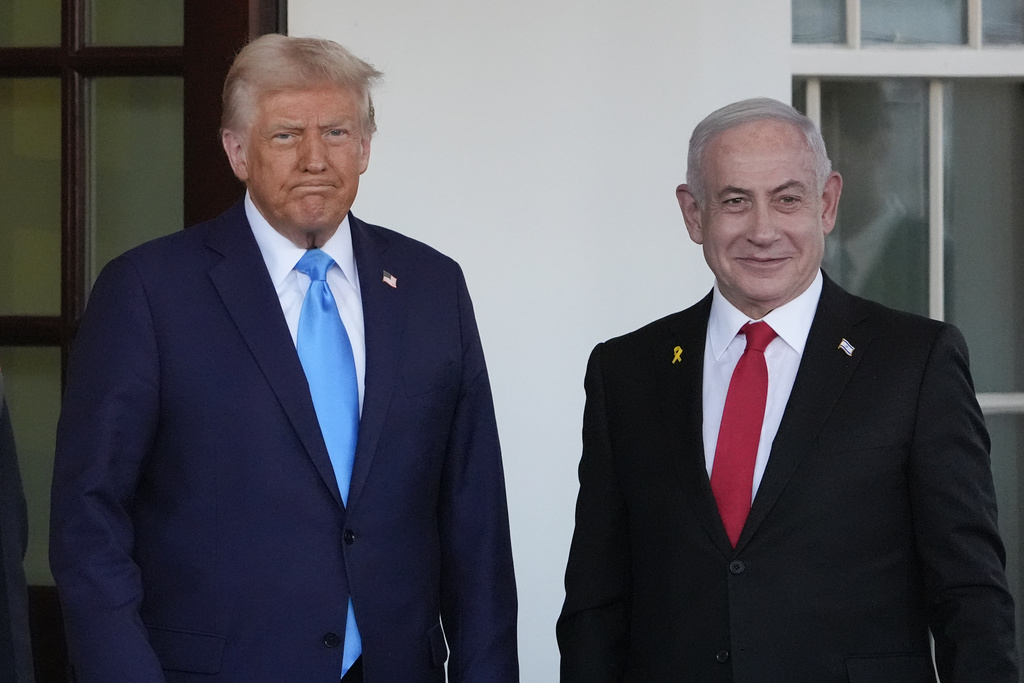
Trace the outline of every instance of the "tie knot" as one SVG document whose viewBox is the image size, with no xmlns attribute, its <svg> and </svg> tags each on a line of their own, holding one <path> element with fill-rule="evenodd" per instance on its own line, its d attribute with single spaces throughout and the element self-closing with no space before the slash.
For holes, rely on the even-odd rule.
<svg viewBox="0 0 1024 683">
<path fill-rule="evenodd" d="M 746 349 L 751 350 L 755 350 L 763 353 L 768 345 L 778 334 L 766 323 L 760 321 L 755 323 L 748 323 L 743 326 L 740 331 L 746 336 Z"/>
<path fill-rule="evenodd" d="M 295 266 L 295 269 L 307 275 L 313 280 L 318 280 L 322 281 L 326 279 L 326 274 L 329 269 L 335 262 L 328 254 L 319 249 L 312 249 L 306 251 Z"/>
</svg>

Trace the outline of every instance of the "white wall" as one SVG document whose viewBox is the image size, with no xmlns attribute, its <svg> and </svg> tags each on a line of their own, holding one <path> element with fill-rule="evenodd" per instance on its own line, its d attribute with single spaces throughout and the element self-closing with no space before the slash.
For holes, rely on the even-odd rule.
<svg viewBox="0 0 1024 683">
<path fill-rule="evenodd" d="M 684 180 L 686 142 L 695 123 L 716 107 L 755 94 L 789 100 L 790 8 L 785 0 L 651 0 L 642 4 L 610 0 L 517 0 L 513 2 L 354 0 L 290 0 L 289 33 L 335 39 L 386 73 L 384 84 L 375 95 L 379 131 L 354 209 L 358 216 L 428 242 L 461 262 L 473 295 L 491 377 L 503 447 L 520 602 L 520 656 L 524 683 L 556 682 L 559 663 L 553 628 L 563 599 L 562 576 L 572 531 L 584 396 L 582 382 L 588 353 L 596 343 L 684 307 L 707 292 L 712 280 L 698 247 L 688 241 L 673 191 Z"/>
</svg>

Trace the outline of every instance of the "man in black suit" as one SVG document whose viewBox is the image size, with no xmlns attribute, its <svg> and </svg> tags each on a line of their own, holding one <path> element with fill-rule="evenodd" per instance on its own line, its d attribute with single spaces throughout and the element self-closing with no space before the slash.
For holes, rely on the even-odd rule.
<svg viewBox="0 0 1024 683">
<path fill-rule="evenodd" d="M 687 181 L 677 192 L 689 235 L 702 249 L 716 279 L 713 291 L 695 306 L 600 345 L 590 358 L 576 527 L 566 574 L 566 600 L 557 626 L 563 682 L 639 681 L 754 682 L 936 681 L 936 668 L 944 683 L 1017 682 L 1013 601 L 1006 587 L 985 427 L 973 389 L 963 337 L 953 326 L 882 307 L 844 292 L 820 271 L 825 237 L 833 227 L 842 186 L 814 123 L 785 104 L 757 98 L 722 107 L 699 124 L 691 137 Z M 767 324 L 763 353 L 752 344 Z"/>
<path fill-rule="evenodd" d="M 3 375 L 0 371 L 0 683 L 31 683 L 33 676 L 29 636 L 26 583 L 23 565 L 28 533 L 26 503 L 22 487 L 9 410 L 5 397 Z"/>
</svg>

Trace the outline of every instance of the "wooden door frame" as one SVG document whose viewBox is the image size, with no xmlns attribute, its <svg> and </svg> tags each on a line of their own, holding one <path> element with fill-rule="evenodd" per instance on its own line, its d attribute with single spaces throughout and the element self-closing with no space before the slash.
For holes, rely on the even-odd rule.
<svg viewBox="0 0 1024 683">
<path fill-rule="evenodd" d="M 190 226 L 218 215 L 241 197 L 244 188 L 231 171 L 220 142 L 219 134 L 222 87 L 229 68 L 237 52 L 249 39 L 268 33 L 285 33 L 287 28 L 287 0 L 225 0 L 215 3 L 204 0 L 185 0 L 184 49 L 184 178 L 184 224 Z"/>
</svg>

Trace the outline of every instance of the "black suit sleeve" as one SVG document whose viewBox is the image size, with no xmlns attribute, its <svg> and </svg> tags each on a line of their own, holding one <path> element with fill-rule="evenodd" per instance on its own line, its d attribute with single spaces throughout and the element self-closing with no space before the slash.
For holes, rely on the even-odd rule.
<svg viewBox="0 0 1024 683">
<path fill-rule="evenodd" d="M 26 583 L 23 565 L 28 533 L 26 502 L 22 487 L 9 411 L 4 399 L 2 375 L 0 377 L 0 683 L 26 683 L 32 681 L 32 664 L 29 642 Z"/>
<path fill-rule="evenodd" d="M 622 680 L 628 659 L 631 585 L 629 530 L 625 500 L 619 485 L 608 427 L 600 346 L 591 353 L 585 381 L 586 393 L 583 434 L 583 452 L 579 468 L 580 489 L 576 509 L 576 524 L 565 577 L 566 598 L 556 629 L 561 658 L 561 682 L 599 683 Z"/>
<path fill-rule="evenodd" d="M 1016 683 L 1018 679 L 1014 630 L 1014 606 L 1004 577 L 1005 553 L 997 528 L 995 495 L 990 467 L 989 440 L 969 372 L 966 345 L 960 332 L 951 326 L 944 326 L 936 339 L 922 379 L 912 447 L 909 476 L 914 527 L 923 568 L 937 667 L 943 683 L 967 683 L 979 681 Z"/>
</svg>

